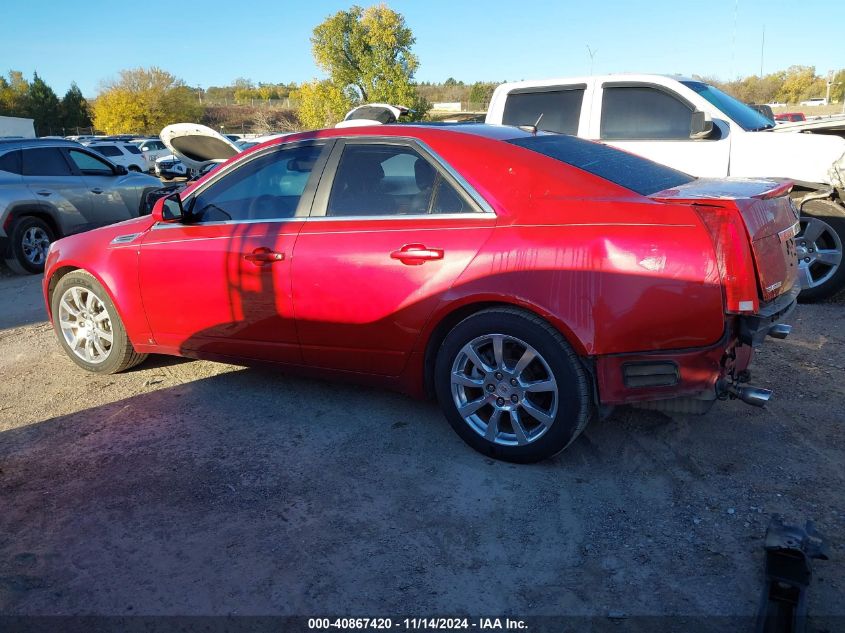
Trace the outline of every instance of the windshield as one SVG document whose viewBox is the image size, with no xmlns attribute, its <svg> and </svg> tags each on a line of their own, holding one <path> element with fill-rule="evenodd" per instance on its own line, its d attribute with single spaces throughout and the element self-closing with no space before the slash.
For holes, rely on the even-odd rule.
<svg viewBox="0 0 845 633">
<path fill-rule="evenodd" d="M 725 114 L 746 131 L 757 131 L 774 127 L 774 122 L 753 109 L 718 89 L 705 83 L 693 81 L 682 81 L 681 83 L 693 90 Z"/>
</svg>

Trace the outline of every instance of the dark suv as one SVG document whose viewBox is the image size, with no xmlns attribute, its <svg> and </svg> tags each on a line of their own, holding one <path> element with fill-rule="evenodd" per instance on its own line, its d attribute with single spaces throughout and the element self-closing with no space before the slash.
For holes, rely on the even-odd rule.
<svg viewBox="0 0 845 633">
<path fill-rule="evenodd" d="M 52 139 L 0 139 L 0 252 L 11 269 L 19 273 L 38 273 L 42 271 L 50 242 L 61 237 L 136 217 L 148 211 L 144 202 L 147 193 L 161 186 L 159 179 L 139 173 L 128 173 L 125 167 L 115 165 L 99 154 L 75 142 Z"/>
</svg>

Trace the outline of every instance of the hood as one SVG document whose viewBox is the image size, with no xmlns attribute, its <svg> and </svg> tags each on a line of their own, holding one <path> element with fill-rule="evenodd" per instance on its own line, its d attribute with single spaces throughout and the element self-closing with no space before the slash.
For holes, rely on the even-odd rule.
<svg viewBox="0 0 845 633">
<path fill-rule="evenodd" d="M 411 111 L 406 107 L 380 103 L 360 105 L 349 111 L 342 121 L 334 127 L 339 128 L 365 126 L 383 124 L 390 124 L 398 122 L 401 115 L 406 114 Z"/>
<path fill-rule="evenodd" d="M 192 123 L 179 123 L 166 126 L 161 132 L 160 138 L 167 147 L 186 167 L 196 170 L 200 170 L 210 164 L 223 162 L 240 153 L 240 149 L 229 139 L 209 127 Z"/>
<path fill-rule="evenodd" d="M 790 133 L 774 133 L 770 131 L 734 133 L 732 137 L 730 175 L 744 177 L 782 178 L 801 182 L 832 185 L 832 169 L 835 163 L 842 161 L 845 154 L 845 138 L 829 135 Z"/>
</svg>

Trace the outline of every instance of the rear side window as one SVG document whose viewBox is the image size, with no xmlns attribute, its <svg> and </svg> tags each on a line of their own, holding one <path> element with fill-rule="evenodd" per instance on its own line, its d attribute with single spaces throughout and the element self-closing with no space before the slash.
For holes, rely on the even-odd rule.
<svg viewBox="0 0 845 633">
<path fill-rule="evenodd" d="M 600 138 L 608 140 L 650 140 L 689 139 L 692 108 L 680 100 L 661 90 L 645 86 L 623 86 L 619 87 L 605 87 L 603 91 L 600 130 Z"/>
<path fill-rule="evenodd" d="M 90 148 L 104 156 L 109 157 L 122 156 L 122 153 L 118 147 L 110 145 L 95 145 Z"/>
<path fill-rule="evenodd" d="M 21 159 L 19 150 L 14 150 L 1 155 L 0 156 L 0 171 L 16 174 L 21 174 Z"/>
<path fill-rule="evenodd" d="M 646 159 L 603 144 L 588 141 L 570 136 L 541 135 L 520 138 L 507 141 L 513 144 L 539 153 L 595 175 L 642 195 L 648 195 L 695 180 L 692 176 Z"/>
<path fill-rule="evenodd" d="M 583 87 L 557 88 L 545 90 L 523 91 L 513 92 L 507 95 L 503 116 L 503 124 L 516 126 L 525 125 L 535 125 L 539 119 L 538 129 L 553 132 L 577 135 L 584 91 Z"/>
<path fill-rule="evenodd" d="M 27 176 L 68 176 L 72 175 L 71 169 L 59 148 L 33 148 L 23 150 L 22 155 L 23 161 L 23 174 Z"/>
<path fill-rule="evenodd" d="M 130 154 L 140 155 L 141 154 L 141 150 L 137 147 L 133 145 L 126 145 L 125 144 L 124 149 Z"/>
</svg>

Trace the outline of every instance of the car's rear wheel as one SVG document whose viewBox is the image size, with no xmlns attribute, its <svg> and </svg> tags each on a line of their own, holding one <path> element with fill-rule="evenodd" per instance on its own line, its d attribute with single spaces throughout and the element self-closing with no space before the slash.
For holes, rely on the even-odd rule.
<svg viewBox="0 0 845 633">
<path fill-rule="evenodd" d="M 10 237 L 9 249 L 5 260 L 8 266 L 15 272 L 21 274 L 35 274 L 43 272 L 47 254 L 50 245 L 54 239 L 53 230 L 40 218 L 25 215 L 14 222 L 9 233 Z"/>
<path fill-rule="evenodd" d="M 799 298 L 806 302 L 820 301 L 834 296 L 845 288 L 845 266 L 843 260 L 843 243 L 845 243 L 845 210 L 834 202 L 827 200 L 813 200 L 802 205 L 800 222 L 801 232 L 795 239 L 798 255 L 799 273 L 802 289 Z"/>
<path fill-rule="evenodd" d="M 62 277 L 56 286 L 51 297 L 51 305 L 54 327 L 60 343 L 70 358 L 78 365 L 91 372 L 106 374 L 118 373 L 139 364 L 146 358 L 146 354 L 138 354 L 130 342 L 117 310 L 102 286 L 92 275 L 83 271 L 74 271 Z"/>
<path fill-rule="evenodd" d="M 587 375 L 576 354 L 557 330 L 535 315 L 513 308 L 496 308 L 478 312 L 459 323 L 445 337 L 435 362 L 434 385 L 439 403 L 451 426 L 468 445 L 485 454 L 508 461 L 525 463 L 538 461 L 555 455 L 573 442 L 586 426 L 591 416 L 590 393 Z"/>
</svg>

